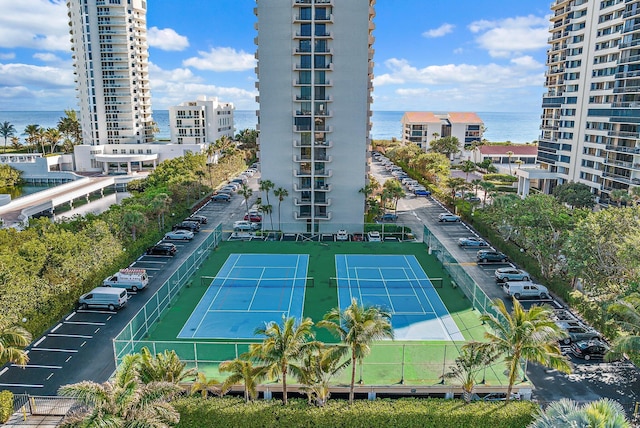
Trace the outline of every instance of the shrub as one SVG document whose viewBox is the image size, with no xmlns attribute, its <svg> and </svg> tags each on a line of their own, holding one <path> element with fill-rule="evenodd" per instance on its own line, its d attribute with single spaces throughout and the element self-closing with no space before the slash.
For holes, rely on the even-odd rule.
<svg viewBox="0 0 640 428">
<path fill-rule="evenodd" d="M 494 181 L 504 183 L 512 183 L 517 182 L 518 178 L 512 175 L 506 174 L 487 174 L 483 177 L 485 181 Z"/>
<path fill-rule="evenodd" d="M 11 416 L 13 412 L 13 394 L 9 391 L 0 391 L 0 424 L 7 422 Z"/>
<path fill-rule="evenodd" d="M 283 407 L 280 401 L 257 401 L 245 404 L 242 399 L 230 397 L 205 400 L 201 398 L 187 398 L 176 401 L 173 406 L 181 413 L 179 428 L 201 428 L 227 426 L 294 427 L 355 427 L 386 426 L 402 428 L 411 427 L 430 427 L 447 428 L 451 427 L 504 428 L 519 428 L 527 426 L 533 419 L 533 413 L 538 407 L 535 403 L 524 401 L 511 402 L 507 405 L 500 402 L 476 402 L 466 405 L 460 400 L 403 398 L 399 399 L 382 399 L 374 401 L 357 401 L 350 407 L 346 401 L 332 400 L 324 407 L 313 407 L 308 405 L 306 400 L 290 400 L 289 405 Z"/>
</svg>

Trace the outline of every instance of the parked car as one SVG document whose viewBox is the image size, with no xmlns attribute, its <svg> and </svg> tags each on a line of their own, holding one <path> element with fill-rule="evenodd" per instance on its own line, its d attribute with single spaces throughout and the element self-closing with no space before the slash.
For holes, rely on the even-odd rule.
<svg viewBox="0 0 640 428">
<path fill-rule="evenodd" d="M 441 222 L 459 222 L 461 221 L 461 217 L 457 215 L 450 213 L 440 213 L 438 217 L 438 221 Z"/>
<path fill-rule="evenodd" d="M 377 231 L 369 231 L 367 234 L 368 241 L 371 242 L 381 242 L 381 237 L 379 232 Z"/>
<path fill-rule="evenodd" d="M 517 299 L 524 298 L 530 298 L 547 299 L 549 296 L 549 290 L 544 286 L 539 284 L 535 284 L 529 281 L 515 281 L 513 282 L 506 282 L 503 286 L 503 291 L 509 296 Z"/>
<path fill-rule="evenodd" d="M 174 231 L 168 232 L 165 234 L 164 239 L 171 240 L 190 240 L 194 238 L 194 233 L 190 231 L 181 229 L 179 229 Z"/>
<path fill-rule="evenodd" d="M 431 194 L 431 192 L 425 189 L 418 189 L 413 191 L 416 196 L 430 196 Z"/>
<path fill-rule="evenodd" d="M 464 238 L 459 238 L 458 241 L 458 245 L 461 247 L 485 247 L 489 246 L 487 242 L 484 239 L 476 237 L 468 237 Z"/>
<path fill-rule="evenodd" d="M 187 221 L 193 221 L 197 222 L 201 224 L 207 224 L 208 222 L 208 218 L 205 216 L 193 214 L 184 220 Z"/>
<path fill-rule="evenodd" d="M 256 212 L 250 212 L 247 214 L 245 214 L 244 219 L 246 221 L 255 222 L 253 223 L 258 223 L 262 222 L 262 215 Z"/>
<path fill-rule="evenodd" d="M 180 230 L 187 230 L 192 232 L 195 233 L 199 232 L 200 228 L 200 223 L 199 223 L 195 221 L 182 221 L 182 222 L 173 226 L 172 229 L 173 231 Z"/>
<path fill-rule="evenodd" d="M 476 255 L 477 263 L 481 263 L 500 262 L 504 263 L 508 261 L 508 257 L 503 253 L 498 251 L 488 250 L 479 250 Z"/>
<path fill-rule="evenodd" d="M 234 231 L 252 231 L 259 230 L 261 226 L 259 224 L 247 221 L 238 221 L 234 222 L 233 227 Z"/>
<path fill-rule="evenodd" d="M 97 308 L 104 308 L 112 311 L 124 307 L 128 301 L 128 294 L 126 289 L 106 287 L 97 287 L 88 293 L 81 295 L 78 301 L 78 305 L 80 309 Z"/>
<path fill-rule="evenodd" d="M 523 270 L 512 267 L 505 267 L 503 268 L 499 268 L 495 270 L 494 274 L 496 282 L 517 281 L 529 281 L 531 277 L 529 273 Z"/>
<path fill-rule="evenodd" d="M 341 229 L 337 231 L 336 238 L 337 241 L 347 241 L 349 240 L 349 236 L 347 230 L 343 229 Z"/>
<path fill-rule="evenodd" d="M 385 213 L 380 217 L 379 221 L 384 222 L 393 222 L 397 221 L 398 216 L 396 214 L 390 213 Z"/>
<path fill-rule="evenodd" d="M 609 346 L 605 343 L 600 340 L 591 340 L 587 341 L 580 341 L 572 343 L 570 349 L 572 354 L 577 357 L 587 360 L 594 359 L 603 359 L 605 354 L 609 351 Z"/>
<path fill-rule="evenodd" d="M 594 329 L 590 327 L 585 325 L 578 321 L 556 321 L 556 325 L 557 325 L 563 330 L 567 333 L 567 337 L 561 340 L 563 344 L 570 344 L 571 342 L 575 342 L 587 340 L 597 340 L 601 339 L 601 335 Z"/>
<path fill-rule="evenodd" d="M 164 243 L 164 242 L 155 245 L 147 249 L 146 254 L 153 255 L 163 255 L 174 256 L 177 251 L 177 247 L 171 243 Z"/>
<path fill-rule="evenodd" d="M 221 201 L 226 202 L 230 202 L 231 198 L 231 195 L 226 193 L 217 193 L 211 197 L 211 200 L 215 202 Z"/>
<path fill-rule="evenodd" d="M 466 200 L 472 203 L 477 203 L 481 202 L 481 198 L 476 196 L 470 196 L 466 198 Z"/>
</svg>

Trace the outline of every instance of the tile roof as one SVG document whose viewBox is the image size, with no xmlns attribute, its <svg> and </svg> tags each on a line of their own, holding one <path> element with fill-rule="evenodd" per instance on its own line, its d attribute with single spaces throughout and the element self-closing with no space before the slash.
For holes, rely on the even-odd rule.
<svg viewBox="0 0 640 428">
<path fill-rule="evenodd" d="M 470 112 L 448 112 L 448 118 L 451 123 L 474 123 L 483 124 L 482 120 L 476 113 Z"/>
<path fill-rule="evenodd" d="M 431 112 L 405 112 L 405 113 L 402 119 L 403 122 L 418 123 L 440 123 L 441 119 Z"/>
</svg>

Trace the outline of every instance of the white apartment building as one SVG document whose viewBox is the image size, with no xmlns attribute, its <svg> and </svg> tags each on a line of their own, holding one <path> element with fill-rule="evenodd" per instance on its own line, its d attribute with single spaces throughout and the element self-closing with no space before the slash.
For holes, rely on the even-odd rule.
<svg viewBox="0 0 640 428">
<path fill-rule="evenodd" d="M 344 228 L 354 232 L 363 228 L 364 216 L 364 194 L 359 192 L 366 184 L 368 170 L 373 64 L 374 0 L 349 1 L 331 0 L 257 0 L 257 43 L 259 103 L 260 159 L 262 177 L 287 190 L 290 195 L 281 202 L 280 215 L 283 231 L 318 233 L 331 232 Z M 278 204 L 271 195 L 274 216 L 278 216 Z"/>
<path fill-rule="evenodd" d="M 146 0 L 67 0 L 74 66 L 83 135 L 83 144 L 92 145 L 119 144 L 139 144 L 153 141 L 153 125 L 149 84 L 147 32 L 146 27 Z"/>
<path fill-rule="evenodd" d="M 461 150 L 469 146 L 475 141 L 481 141 L 483 137 L 484 123 L 480 117 L 475 113 L 469 112 L 454 112 L 444 113 L 422 112 L 405 112 L 401 120 L 402 124 L 402 141 L 404 144 L 411 142 L 416 144 L 425 151 L 429 149 L 429 142 L 435 139 L 450 136 L 456 137 L 461 144 Z"/>
<path fill-rule="evenodd" d="M 531 183 L 549 194 L 556 185 L 568 182 L 579 182 L 588 185 L 599 199 L 605 202 L 614 189 L 626 190 L 640 183 L 640 0 L 555 0 L 551 6 L 550 33 L 545 86 L 548 92 L 543 96 L 538 158 L 542 171 L 523 170 L 516 173 L 520 176 L 519 191 L 525 196 Z"/>
<path fill-rule="evenodd" d="M 200 95 L 195 101 L 187 101 L 169 108 L 171 142 L 179 144 L 190 144 L 213 143 L 224 135 L 232 139 L 235 135 L 234 120 L 235 106 L 231 103 L 222 103 L 216 98 L 209 98 Z"/>
</svg>

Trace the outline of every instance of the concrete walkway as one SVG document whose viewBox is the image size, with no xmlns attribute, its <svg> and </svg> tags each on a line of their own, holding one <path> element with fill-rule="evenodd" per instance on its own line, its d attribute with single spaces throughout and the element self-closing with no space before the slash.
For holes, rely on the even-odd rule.
<svg viewBox="0 0 640 428">
<path fill-rule="evenodd" d="M 61 416 L 39 416 L 27 415 L 26 421 L 23 414 L 19 412 L 13 414 L 9 420 L 1 427 L 11 427 L 34 428 L 56 428 L 64 418 Z"/>
</svg>

